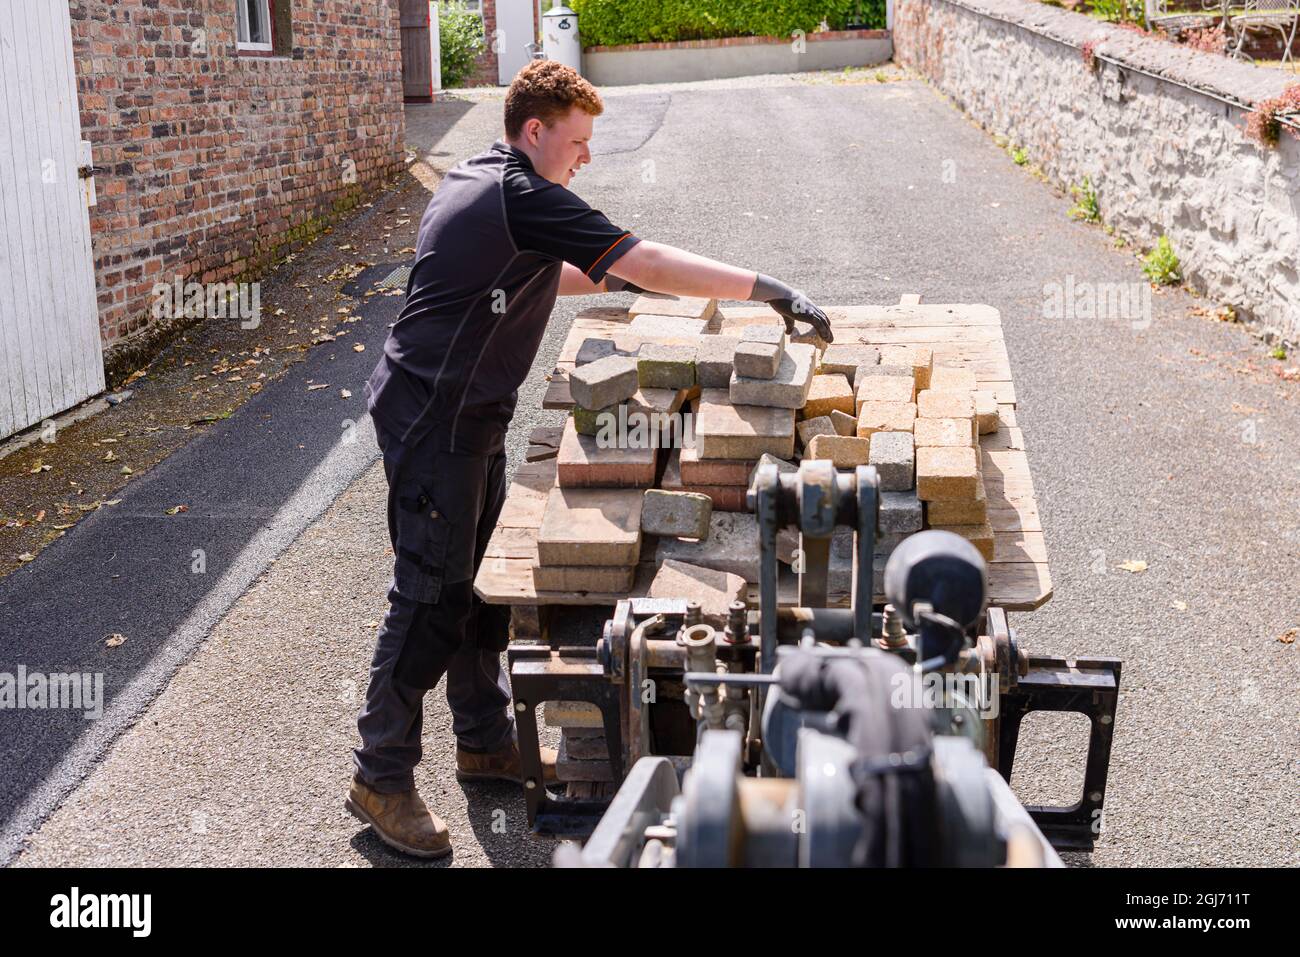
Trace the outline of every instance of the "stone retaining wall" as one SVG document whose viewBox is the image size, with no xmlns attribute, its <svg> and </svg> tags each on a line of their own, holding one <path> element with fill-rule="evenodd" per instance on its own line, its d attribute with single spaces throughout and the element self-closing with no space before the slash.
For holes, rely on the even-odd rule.
<svg viewBox="0 0 1300 957">
<path fill-rule="evenodd" d="M 1028 0 L 896 0 L 893 30 L 896 61 L 921 73 L 983 127 L 1016 143 L 1058 186 L 1069 187 L 1090 178 L 1098 193 L 1103 221 L 1145 249 L 1167 234 L 1189 283 L 1216 302 L 1230 305 L 1267 335 L 1300 342 L 1300 274 L 1296 265 L 1300 230 L 1300 142 L 1284 130 L 1277 147 L 1262 146 L 1244 135 L 1249 105 L 1278 95 L 1298 78 L 1287 71 L 1261 68 L 1200 52 Z"/>
</svg>

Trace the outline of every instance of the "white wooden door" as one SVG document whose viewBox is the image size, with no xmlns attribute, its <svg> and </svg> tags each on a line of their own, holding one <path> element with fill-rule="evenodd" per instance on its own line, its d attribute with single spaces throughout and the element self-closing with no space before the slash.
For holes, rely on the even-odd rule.
<svg viewBox="0 0 1300 957">
<path fill-rule="evenodd" d="M 429 54 L 431 66 L 431 95 L 440 91 L 442 87 L 440 44 L 440 4 L 435 0 L 429 0 Z"/>
<path fill-rule="evenodd" d="M 0 1 L 0 438 L 11 434 L 67 409 L 105 388 L 87 205 L 94 189 L 84 191 L 78 172 L 82 151 L 69 7 L 66 0 Z"/>
<path fill-rule="evenodd" d="M 530 60 L 528 45 L 536 42 L 534 19 L 534 0 L 495 0 L 499 81 L 503 85 L 509 84 L 515 76 Z"/>
</svg>

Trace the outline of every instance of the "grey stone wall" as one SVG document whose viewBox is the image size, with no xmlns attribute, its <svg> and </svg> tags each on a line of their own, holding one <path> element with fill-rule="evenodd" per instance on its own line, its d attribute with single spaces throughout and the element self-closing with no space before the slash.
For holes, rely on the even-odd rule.
<svg viewBox="0 0 1300 957">
<path fill-rule="evenodd" d="M 893 28 L 896 61 L 921 73 L 983 127 L 1020 145 L 1051 180 L 1064 189 L 1089 177 L 1097 190 L 1103 221 L 1144 249 L 1167 233 L 1188 282 L 1216 302 L 1233 306 L 1263 334 L 1300 342 L 1300 274 L 1296 263 L 1300 233 L 1300 142 L 1284 131 L 1276 148 L 1261 145 L 1244 136 L 1246 114 L 1252 104 L 1278 95 L 1298 78 L 1287 71 L 1259 68 L 1175 45 L 1029 0 L 897 0 Z M 1096 56 L 1091 67 L 1085 60 L 1085 43 Z"/>
</svg>

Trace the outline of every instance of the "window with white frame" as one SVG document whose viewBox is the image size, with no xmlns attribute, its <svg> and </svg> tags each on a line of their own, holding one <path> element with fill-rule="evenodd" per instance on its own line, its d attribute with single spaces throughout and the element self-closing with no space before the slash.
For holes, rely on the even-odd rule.
<svg viewBox="0 0 1300 957">
<path fill-rule="evenodd" d="M 467 10 L 476 14 L 482 19 L 483 13 L 483 0 L 461 0 Z"/>
<path fill-rule="evenodd" d="M 237 50 L 245 50 L 271 52 L 273 48 L 270 0 L 236 0 L 237 10 Z"/>
</svg>

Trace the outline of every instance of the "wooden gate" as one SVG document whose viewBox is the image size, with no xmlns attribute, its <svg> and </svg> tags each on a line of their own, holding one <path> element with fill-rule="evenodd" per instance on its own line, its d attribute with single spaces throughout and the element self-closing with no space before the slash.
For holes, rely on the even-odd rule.
<svg viewBox="0 0 1300 957">
<path fill-rule="evenodd" d="M 0 437 L 7 436 L 67 409 L 105 388 L 87 204 L 93 201 L 93 181 L 79 178 L 79 167 L 90 167 L 89 146 L 81 141 L 69 8 L 67 0 L 33 0 L 0 3 L 0 188 Z"/>
<path fill-rule="evenodd" d="M 429 0 L 401 0 L 400 9 L 401 29 L 403 93 L 406 101 L 428 101 L 435 92 L 441 89 L 441 78 L 438 9 L 438 4 Z"/>
</svg>

